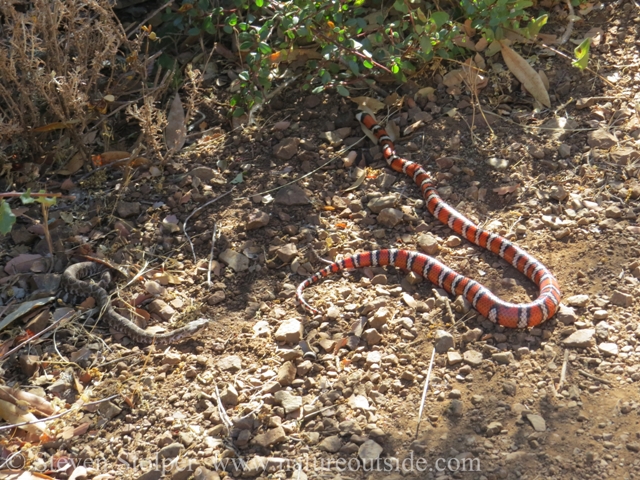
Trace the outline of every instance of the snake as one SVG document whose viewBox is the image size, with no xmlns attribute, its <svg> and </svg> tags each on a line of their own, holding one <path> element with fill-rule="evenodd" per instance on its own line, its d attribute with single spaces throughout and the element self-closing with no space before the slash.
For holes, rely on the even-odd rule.
<svg viewBox="0 0 640 480">
<path fill-rule="evenodd" d="M 189 323 L 182 327 L 162 334 L 155 334 L 147 332 L 128 319 L 116 312 L 112 306 L 110 297 L 102 283 L 91 283 L 82 279 L 106 271 L 105 265 L 89 261 L 74 264 L 65 269 L 62 275 L 60 283 L 60 296 L 67 294 L 80 298 L 94 297 L 97 307 L 103 312 L 102 317 L 113 330 L 126 335 L 136 343 L 162 345 L 175 343 L 190 337 L 202 329 L 209 323 L 208 319 L 202 318 Z"/>
<path fill-rule="evenodd" d="M 303 290 L 328 276 L 346 270 L 368 267 L 393 266 L 405 271 L 410 271 L 438 286 L 453 295 L 462 296 L 468 300 L 475 310 L 490 321 L 508 328 L 521 328 L 534 327 L 553 317 L 559 307 L 561 296 L 559 283 L 547 267 L 531 255 L 504 237 L 479 227 L 444 201 L 437 191 L 436 181 L 420 164 L 400 157 L 396 153 L 392 139 L 370 114 L 361 111 L 356 117 L 362 125 L 373 133 L 381 147 L 385 161 L 391 169 L 411 177 L 420 189 L 428 210 L 434 217 L 470 242 L 499 256 L 535 283 L 539 289 L 539 297 L 528 303 L 512 303 L 502 300 L 480 283 L 455 271 L 431 256 L 419 252 L 400 249 L 384 249 L 359 253 L 346 257 L 327 266 L 299 284 L 295 293 L 299 303 L 306 312 L 317 315 L 321 313 L 304 299 Z"/>
</svg>

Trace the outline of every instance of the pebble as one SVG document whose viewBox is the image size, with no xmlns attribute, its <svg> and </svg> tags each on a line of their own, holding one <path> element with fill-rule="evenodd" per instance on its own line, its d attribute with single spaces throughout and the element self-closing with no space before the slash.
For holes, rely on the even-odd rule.
<svg viewBox="0 0 640 480">
<path fill-rule="evenodd" d="M 369 320 L 369 325 L 373 328 L 380 329 L 384 325 L 385 325 L 392 315 L 391 311 L 385 307 L 379 307 L 373 315 Z"/>
<path fill-rule="evenodd" d="M 230 406 L 234 406 L 237 405 L 239 396 L 237 391 L 234 386 L 229 384 L 220 394 L 220 398 L 223 403 Z"/>
<path fill-rule="evenodd" d="M 499 422 L 491 422 L 487 427 L 485 434 L 487 437 L 491 437 L 497 435 L 502 431 L 503 427 L 503 425 Z"/>
<path fill-rule="evenodd" d="M 586 306 L 589 302 L 589 296 L 585 294 L 581 294 L 579 295 L 575 295 L 570 297 L 566 299 L 567 304 L 574 307 L 579 307 L 581 308 Z"/>
<path fill-rule="evenodd" d="M 454 235 L 451 235 L 446 239 L 445 244 L 449 247 L 455 247 L 459 246 L 462 242 L 462 240 L 458 237 Z"/>
<path fill-rule="evenodd" d="M 279 369 L 278 368 L 278 373 L 276 378 L 277 382 L 284 386 L 292 385 L 291 384 L 295 379 L 297 370 L 295 365 L 290 360 L 281 365 Z"/>
<path fill-rule="evenodd" d="M 572 325 L 577 321 L 578 317 L 574 309 L 574 308 L 561 304 L 556 315 L 558 320 L 565 325 Z"/>
<path fill-rule="evenodd" d="M 542 432 L 546 431 L 546 423 L 543 417 L 540 416 L 535 414 L 527 414 L 526 417 L 534 429 L 534 430 L 538 432 Z"/>
<path fill-rule="evenodd" d="M 242 369 L 242 360 L 239 356 L 235 355 L 231 355 L 222 358 L 218 360 L 217 365 L 221 370 L 225 371 L 229 371 L 230 373 L 234 373 Z"/>
<path fill-rule="evenodd" d="M 281 188 L 277 193 L 274 200 L 275 203 L 289 206 L 302 205 L 306 205 L 312 203 L 307 196 L 306 192 L 299 186 L 294 184 Z"/>
<path fill-rule="evenodd" d="M 219 259 L 236 272 L 240 272 L 248 270 L 250 262 L 248 257 L 240 253 L 230 249 L 227 249 L 220 254 Z"/>
<path fill-rule="evenodd" d="M 370 346 L 376 345 L 380 343 L 382 339 L 382 337 L 380 333 L 375 328 L 371 328 L 364 331 L 362 337 L 367 343 Z"/>
<path fill-rule="evenodd" d="M 463 361 L 462 357 L 460 353 L 456 351 L 448 351 L 447 354 L 447 362 L 450 366 L 458 364 L 462 362 Z"/>
<path fill-rule="evenodd" d="M 279 327 L 274 335 L 277 342 L 282 342 L 286 343 L 293 344 L 300 342 L 303 332 L 303 325 L 299 320 L 295 319 L 288 319 L 283 322 Z"/>
<path fill-rule="evenodd" d="M 159 450 L 158 455 L 163 458 L 170 459 L 177 457 L 184 449 L 184 446 L 180 443 L 176 442 L 168 445 L 164 447 Z"/>
<path fill-rule="evenodd" d="M 471 343 L 475 342 L 481 338 L 483 334 L 483 332 L 480 328 L 476 328 L 474 329 L 468 330 L 468 331 L 463 334 L 462 334 L 461 338 L 463 343 Z"/>
<path fill-rule="evenodd" d="M 254 210 L 250 215 L 245 225 L 245 230 L 253 230 L 267 226 L 270 220 L 269 214 L 263 211 L 258 210 Z"/>
<path fill-rule="evenodd" d="M 496 363 L 504 365 L 507 365 L 511 363 L 515 360 L 512 352 L 500 352 L 492 354 L 492 358 Z"/>
<path fill-rule="evenodd" d="M 606 130 L 602 129 L 599 129 L 594 131 L 589 132 L 588 137 L 588 145 L 593 148 L 608 149 L 612 147 L 617 144 L 617 140 L 615 136 L 610 133 Z"/>
<path fill-rule="evenodd" d="M 618 290 L 615 290 L 610 300 L 612 304 L 617 305 L 623 307 L 630 307 L 633 303 L 633 297 L 630 295 L 625 293 Z"/>
<path fill-rule="evenodd" d="M 464 362 L 473 367 L 476 367 L 481 365 L 483 358 L 482 353 L 472 350 L 468 350 L 463 353 L 463 358 Z"/>
<path fill-rule="evenodd" d="M 282 427 L 276 427 L 262 434 L 256 435 L 253 439 L 251 443 L 258 445 L 264 448 L 267 448 L 278 443 L 284 442 L 287 438 L 285 431 Z"/>
<path fill-rule="evenodd" d="M 452 335 L 448 332 L 443 330 L 437 330 L 435 334 L 435 349 L 437 353 L 446 353 L 449 349 L 454 347 L 454 339 Z"/>
<path fill-rule="evenodd" d="M 517 386 L 515 382 L 511 381 L 507 381 L 503 382 L 502 387 L 504 393 L 511 396 L 515 396 L 517 391 Z"/>
<path fill-rule="evenodd" d="M 588 347 L 592 345 L 592 341 L 595 334 L 595 329 L 581 329 L 583 330 L 578 330 L 570 335 L 569 337 L 565 338 L 562 342 L 566 347 L 583 348 Z"/>
<path fill-rule="evenodd" d="M 428 233 L 426 234 L 422 234 L 418 237 L 417 241 L 418 243 L 418 247 L 424 252 L 429 255 L 436 255 L 440 248 L 436 237 Z"/>
<path fill-rule="evenodd" d="M 598 346 L 598 351 L 604 355 L 611 356 L 617 356 L 619 352 L 619 350 L 617 344 L 608 342 L 603 342 L 605 343 L 600 343 Z"/>
<path fill-rule="evenodd" d="M 359 458 L 364 462 L 368 462 L 369 466 L 374 461 L 378 459 L 383 451 L 383 447 L 373 440 L 367 440 L 359 447 L 358 454 Z"/>
<path fill-rule="evenodd" d="M 377 222 L 381 225 L 392 228 L 399 224 L 402 221 L 404 214 L 402 211 L 394 208 L 386 208 L 381 210 L 377 218 Z"/>
<path fill-rule="evenodd" d="M 609 314 L 610 313 L 606 310 L 600 309 L 595 311 L 594 311 L 593 315 L 595 320 L 604 320 L 608 318 Z"/>
<path fill-rule="evenodd" d="M 391 208 L 395 206 L 398 200 L 397 195 L 388 195 L 375 198 L 371 200 L 367 203 L 367 207 L 374 213 L 378 214 L 384 209 Z"/>
<path fill-rule="evenodd" d="M 297 137 L 288 137 L 281 140 L 277 145 L 273 147 L 273 153 L 278 159 L 285 160 L 289 160 L 296 154 L 298 150 L 298 146 L 300 145 L 301 139 Z"/>
<path fill-rule="evenodd" d="M 339 451 L 342 446 L 342 442 L 339 435 L 333 435 L 326 438 L 322 440 L 318 446 L 319 449 L 330 453 L 335 453 Z"/>
</svg>

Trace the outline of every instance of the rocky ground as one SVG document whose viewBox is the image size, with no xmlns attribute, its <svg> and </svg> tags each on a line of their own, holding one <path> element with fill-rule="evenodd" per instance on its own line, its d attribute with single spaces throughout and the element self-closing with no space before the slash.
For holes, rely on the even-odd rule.
<svg viewBox="0 0 640 480">
<path fill-rule="evenodd" d="M 213 318 L 211 329 L 195 338 L 165 349 L 138 346 L 83 315 L 38 339 L 3 361 L 5 384 L 44 396 L 64 410 L 77 402 L 113 398 L 48 422 L 47 439 L 38 447 L 22 430 L 3 438 L 3 454 L 11 466 L 63 478 L 159 478 L 164 474 L 175 480 L 231 478 L 460 478 L 489 479 L 640 478 L 640 154 L 638 150 L 640 83 L 638 56 L 640 8 L 631 0 L 593 9 L 586 24 L 576 24 L 573 39 L 595 27 L 603 31 L 591 52 L 597 74 L 575 70 L 565 58 L 539 51 L 555 109 L 533 115 L 529 98 L 499 66 L 500 54 L 488 60 L 489 79 L 477 102 L 463 90 L 449 94 L 440 73 L 404 86 L 399 93 L 409 98 L 426 85 L 435 88 L 429 97 L 407 102 L 394 117 L 402 130 L 418 121 L 423 123 L 397 141 L 398 152 L 433 171 L 445 200 L 474 221 L 511 239 L 543 262 L 556 275 L 563 290 L 563 304 L 556 318 L 528 331 L 506 330 L 480 317 L 460 299 L 451 299 L 417 277 L 392 269 L 372 269 L 336 275 L 307 290 L 306 299 L 324 314 L 312 317 L 297 308 L 294 288 L 328 260 L 371 249 L 390 247 L 424 251 L 511 301 L 525 302 L 537 297 L 536 286 L 502 260 L 465 241 L 431 217 L 411 180 L 384 168 L 379 148 L 361 136 L 353 103 L 340 97 L 305 95 L 294 89 L 286 91 L 265 109 L 259 126 L 203 136 L 162 172 L 156 167 L 140 170 L 128 181 L 116 170 L 68 189 L 78 200 L 60 203 L 51 213 L 55 262 L 47 264 L 48 247 L 37 224 L 40 208 L 25 207 L 11 235 L 2 240 L 1 311 L 9 315 L 19 301 L 55 283 L 56 277 L 75 256 L 90 255 L 146 271 L 141 282 L 120 281 L 115 301 L 121 312 L 153 325 L 195 315 Z M 34 333 L 77 307 L 35 305 L 5 332 L 5 339 L 28 327 Z M 348 147 L 357 141 L 364 158 L 347 157 Z M 83 461 L 88 469 L 60 467 L 64 460 Z M 196 212 L 199 207 L 230 190 L 235 178 L 234 191 Z M 181 227 L 185 221 L 197 260 Z M 214 237 L 214 262 L 208 264 Z M 426 378 L 430 383 L 422 406 Z"/>
</svg>

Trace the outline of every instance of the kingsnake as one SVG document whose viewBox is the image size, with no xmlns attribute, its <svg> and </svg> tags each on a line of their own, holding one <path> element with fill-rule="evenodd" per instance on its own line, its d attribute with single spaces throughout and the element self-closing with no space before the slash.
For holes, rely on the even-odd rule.
<svg viewBox="0 0 640 480">
<path fill-rule="evenodd" d="M 101 311 L 108 325 L 114 330 L 124 334 L 136 342 L 144 344 L 151 344 L 162 345 L 174 343 L 190 337 L 207 326 L 211 322 L 203 318 L 193 321 L 182 327 L 166 333 L 158 334 L 149 333 L 118 313 L 113 309 L 109 295 L 103 286 L 109 280 L 98 283 L 90 283 L 81 279 L 97 273 L 102 273 L 107 269 L 104 265 L 94 262 L 81 262 L 72 265 L 65 270 L 61 278 L 60 291 L 60 297 L 69 294 L 75 297 L 85 298 L 92 297 L 96 300 L 96 305 Z"/>
<path fill-rule="evenodd" d="M 391 265 L 407 271 L 412 271 L 452 294 L 464 296 L 479 313 L 493 322 L 509 328 L 522 328 L 536 326 L 550 318 L 556 313 L 561 297 L 558 281 L 541 262 L 505 238 L 478 227 L 445 202 L 438 194 L 435 183 L 430 174 L 420 165 L 396 155 L 393 142 L 384 129 L 368 113 L 360 113 L 355 117 L 375 135 L 381 146 L 385 160 L 392 169 L 410 176 L 420 188 L 429 212 L 441 222 L 471 242 L 500 256 L 537 284 L 540 290 L 538 298 L 532 302 L 524 304 L 516 304 L 503 301 L 481 284 L 456 272 L 432 257 L 415 251 L 388 249 L 359 253 L 333 263 L 302 282 L 297 289 L 297 298 L 304 310 L 316 314 L 320 313 L 305 301 L 302 294 L 304 289 L 333 273 L 348 269 Z"/>
</svg>

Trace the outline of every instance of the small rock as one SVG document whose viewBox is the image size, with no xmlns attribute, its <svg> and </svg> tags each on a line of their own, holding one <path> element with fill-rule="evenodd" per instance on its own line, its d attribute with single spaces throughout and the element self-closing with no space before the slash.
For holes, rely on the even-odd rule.
<svg viewBox="0 0 640 480">
<path fill-rule="evenodd" d="M 487 427 L 487 429 L 485 433 L 487 437 L 491 437 L 497 435 L 502 431 L 503 427 L 503 425 L 499 422 L 491 422 Z"/>
<path fill-rule="evenodd" d="M 515 382 L 511 381 L 506 381 L 502 383 L 503 392 L 506 394 L 511 396 L 515 396 L 517 391 L 517 386 Z"/>
<path fill-rule="evenodd" d="M 569 158 L 571 155 L 571 146 L 567 144 L 563 143 L 558 147 L 558 152 L 561 158 Z"/>
<path fill-rule="evenodd" d="M 381 358 L 382 356 L 380 351 L 375 350 L 375 351 L 368 352 L 366 358 L 366 364 L 370 366 L 370 365 L 377 364 L 379 365 L 381 362 Z"/>
<path fill-rule="evenodd" d="M 382 337 L 380 333 L 375 328 L 371 328 L 364 331 L 362 337 L 367 343 L 370 347 L 371 346 L 379 344 L 382 339 Z"/>
<path fill-rule="evenodd" d="M 269 214 L 265 212 L 259 210 L 255 210 L 250 214 L 248 219 L 245 225 L 245 230 L 254 230 L 259 228 L 264 227 L 269 223 L 270 219 Z"/>
<path fill-rule="evenodd" d="M 566 347 L 583 348 L 588 347 L 592 345 L 592 341 L 595 334 L 595 329 L 584 329 L 582 330 L 578 330 L 570 335 L 569 337 L 565 338 L 562 342 Z"/>
<path fill-rule="evenodd" d="M 448 410 L 451 416 L 455 417 L 459 417 L 458 418 L 463 416 L 464 406 L 463 402 L 459 400 L 455 399 L 450 402 L 450 403 L 448 407 Z"/>
<path fill-rule="evenodd" d="M 447 354 L 447 364 L 451 366 L 462 362 L 462 357 L 459 352 L 455 351 L 448 351 Z"/>
<path fill-rule="evenodd" d="M 200 166 L 193 169 L 189 173 L 192 177 L 196 177 L 205 183 L 209 183 L 213 178 L 219 175 L 217 171 L 209 167 L 204 166 Z"/>
<path fill-rule="evenodd" d="M 297 185 L 293 184 L 280 189 L 277 193 L 274 200 L 275 203 L 289 206 L 302 205 L 306 205 L 311 203 L 304 190 Z"/>
<path fill-rule="evenodd" d="M 335 453 L 339 451 L 342 446 L 342 442 L 339 435 L 333 435 L 326 438 L 322 440 L 318 446 L 319 449 L 330 453 Z"/>
<path fill-rule="evenodd" d="M 586 306 L 589 302 L 589 296 L 585 294 L 581 294 L 579 295 L 575 295 L 570 297 L 566 299 L 568 305 L 581 308 Z"/>
<path fill-rule="evenodd" d="M 437 353 L 446 353 L 450 348 L 454 348 L 454 339 L 452 335 L 448 332 L 443 330 L 437 330 L 435 334 L 435 349 Z"/>
<path fill-rule="evenodd" d="M 184 449 L 184 446 L 180 443 L 176 442 L 166 446 L 159 450 L 158 455 L 163 458 L 170 459 L 177 457 Z"/>
<path fill-rule="evenodd" d="M 281 390 L 276 392 L 274 396 L 277 402 L 280 403 L 285 410 L 286 413 L 290 413 L 299 409 L 302 405 L 302 397 L 294 395 L 289 391 L 285 390 Z"/>
<path fill-rule="evenodd" d="M 619 352 L 619 350 L 617 344 L 608 342 L 603 342 L 605 343 L 600 343 L 598 346 L 598 351 L 604 355 L 611 356 L 617 356 Z"/>
<path fill-rule="evenodd" d="M 608 149 L 612 147 L 617 144 L 617 140 L 615 136 L 603 129 L 599 129 L 588 133 L 588 143 L 591 148 Z"/>
<path fill-rule="evenodd" d="M 472 343 L 479 340 L 482 336 L 483 332 L 480 328 L 477 328 L 469 330 L 463 334 L 461 338 L 463 343 Z"/>
<path fill-rule="evenodd" d="M 290 361 L 286 362 L 279 368 L 277 376 L 277 381 L 283 386 L 287 386 L 291 384 L 295 380 L 296 376 L 296 372 L 297 370 L 295 365 Z"/>
<path fill-rule="evenodd" d="M 373 328 L 380 329 L 384 325 L 385 325 L 392 315 L 389 309 L 385 307 L 381 307 L 376 310 L 373 316 L 369 320 L 369 325 Z"/>
<path fill-rule="evenodd" d="M 610 301 L 615 305 L 623 307 L 630 307 L 633 303 L 633 297 L 630 295 L 625 293 L 618 290 L 615 290 L 612 296 Z"/>
<path fill-rule="evenodd" d="M 392 228 L 399 224 L 402 220 L 404 215 L 402 211 L 394 208 L 386 208 L 381 210 L 377 218 L 377 222 L 381 225 Z"/>
<path fill-rule="evenodd" d="M 558 320 L 565 325 L 572 325 L 577 321 L 578 317 L 574 309 L 563 304 L 561 304 L 558 310 L 556 315 Z"/>
<path fill-rule="evenodd" d="M 462 242 L 460 238 L 454 235 L 451 235 L 446 239 L 445 244 L 449 247 L 455 247 L 459 246 Z"/>
<path fill-rule="evenodd" d="M 267 448 L 273 445 L 283 442 L 287 439 L 286 433 L 282 427 L 277 427 L 270 430 L 263 434 L 256 435 L 253 439 L 251 443 L 256 444 L 264 448 Z"/>
<path fill-rule="evenodd" d="M 161 299 L 155 299 L 150 303 L 148 308 L 150 312 L 155 314 L 159 316 L 165 321 L 169 321 L 176 312 L 174 309 Z"/>
<path fill-rule="evenodd" d="M 482 364 L 483 356 L 480 352 L 472 350 L 468 350 L 463 353 L 463 358 L 464 362 L 473 367 L 480 366 Z"/>
<path fill-rule="evenodd" d="M 568 193 L 563 187 L 558 185 L 559 186 L 554 186 L 552 187 L 550 193 L 549 191 L 549 196 L 554 199 L 561 202 L 562 201 L 568 197 Z"/>
<path fill-rule="evenodd" d="M 275 340 L 278 342 L 283 342 L 293 344 L 300 342 L 303 332 L 303 325 L 299 320 L 295 319 L 288 319 L 283 322 L 279 327 L 275 334 Z"/>
<path fill-rule="evenodd" d="M 226 405 L 233 406 L 237 405 L 238 401 L 238 393 L 234 386 L 229 384 L 220 394 L 220 400 Z"/>
<path fill-rule="evenodd" d="M 395 195 L 389 195 L 378 197 L 373 199 L 368 202 L 367 206 L 372 212 L 377 214 L 381 212 L 384 208 L 391 208 L 395 206 L 398 200 Z"/>
<path fill-rule="evenodd" d="M 226 264 L 233 270 L 236 272 L 246 271 L 249 267 L 249 258 L 242 254 L 230 249 L 227 249 L 220 254 L 219 259 Z"/>
<path fill-rule="evenodd" d="M 240 370 L 241 370 L 242 366 L 242 360 L 239 356 L 235 355 L 231 355 L 222 358 L 217 362 L 218 368 L 224 371 L 228 371 L 231 373 L 235 373 Z"/>
<path fill-rule="evenodd" d="M 291 243 L 283 245 L 276 250 L 276 254 L 280 260 L 284 263 L 288 263 L 297 256 L 297 248 L 295 244 Z"/>
<path fill-rule="evenodd" d="M 593 315 L 595 320 L 605 320 L 608 318 L 609 314 L 608 310 L 600 309 L 595 311 L 594 311 Z"/>
<path fill-rule="evenodd" d="M 379 445 L 379 444 L 372 440 L 367 440 L 359 447 L 358 454 L 359 458 L 364 462 L 369 462 L 365 464 L 371 465 L 373 461 L 376 461 L 380 456 L 383 450 L 383 447 Z"/>
<path fill-rule="evenodd" d="M 297 152 L 301 139 L 297 137 L 288 137 L 281 140 L 273 149 L 273 154 L 279 159 L 284 160 L 288 160 L 292 158 Z"/>
<path fill-rule="evenodd" d="M 211 306 L 216 305 L 220 303 L 226 299 L 226 296 L 223 290 L 218 290 L 206 298 L 206 302 Z"/>
<path fill-rule="evenodd" d="M 514 361 L 514 357 L 513 353 L 509 351 L 510 352 L 500 352 L 492 354 L 492 358 L 496 363 L 504 365 L 508 365 Z"/>
<path fill-rule="evenodd" d="M 543 432 L 546 431 L 546 423 L 543 417 L 540 416 L 535 414 L 527 414 L 526 417 L 527 419 L 531 424 L 535 431 L 539 432 Z"/>
</svg>

